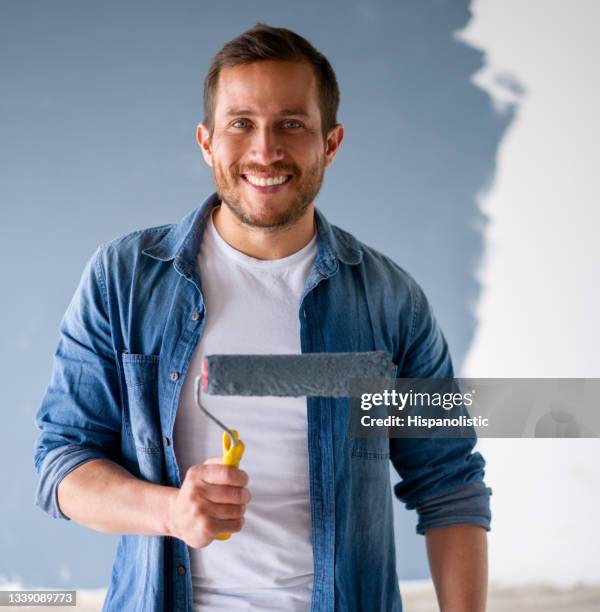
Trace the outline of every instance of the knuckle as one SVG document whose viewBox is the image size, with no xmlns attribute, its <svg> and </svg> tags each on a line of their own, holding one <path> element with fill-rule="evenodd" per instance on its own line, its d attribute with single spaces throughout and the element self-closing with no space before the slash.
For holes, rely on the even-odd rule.
<svg viewBox="0 0 600 612">
<path fill-rule="evenodd" d="M 198 464 L 193 464 L 195 465 L 190 466 L 187 471 L 184 480 L 196 480 L 202 477 L 204 470 L 202 465 Z"/>
<path fill-rule="evenodd" d="M 210 498 L 211 493 L 212 489 L 212 485 L 203 481 L 202 482 L 197 484 L 195 488 L 198 493 L 203 499 Z"/>
<path fill-rule="evenodd" d="M 197 487 L 193 487 L 188 494 L 188 501 L 192 503 L 192 504 L 199 505 L 202 500 L 203 499 L 200 492 Z"/>
<path fill-rule="evenodd" d="M 194 475 L 200 473 L 202 470 L 203 466 L 199 464 L 192 464 L 188 469 L 186 474 L 190 474 Z"/>
<path fill-rule="evenodd" d="M 206 508 L 207 510 L 207 504 L 205 499 L 198 499 L 194 504 L 194 511 L 197 517 L 198 516 L 205 516 L 207 513 Z"/>
</svg>

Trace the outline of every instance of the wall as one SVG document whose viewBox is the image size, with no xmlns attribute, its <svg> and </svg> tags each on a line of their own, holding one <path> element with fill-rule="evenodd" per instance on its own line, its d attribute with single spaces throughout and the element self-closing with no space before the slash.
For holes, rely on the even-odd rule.
<svg viewBox="0 0 600 612">
<path fill-rule="evenodd" d="M 577 0 L 567 4 L 558 0 L 503 1 L 479 0 L 473 4 L 473 19 L 459 38 L 485 51 L 485 64 L 474 76 L 474 82 L 492 95 L 498 109 L 515 108 L 514 119 L 498 151 L 495 177 L 478 198 L 485 219 L 485 254 L 477 273 L 483 292 L 475 310 L 477 327 L 463 370 L 465 376 L 576 378 L 600 376 L 600 366 L 597 355 L 600 333 L 596 315 L 600 310 L 600 244 L 598 240 L 600 189 L 598 165 L 600 74 L 597 68 L 600 5 L 592 0 Z M 597 439 L 563 440 L 481 440 L 480 448 L 488 460 L 487 482 L 493 489 L 494 530 L 490 535 L 490 566 L 492 578 L 504 581 L 541 581 L 572 585 L 582 581 L 600 583 L 596 560 L 600 537 L 593 524 L 600 513 L 600 446 Z"/>
</svg>

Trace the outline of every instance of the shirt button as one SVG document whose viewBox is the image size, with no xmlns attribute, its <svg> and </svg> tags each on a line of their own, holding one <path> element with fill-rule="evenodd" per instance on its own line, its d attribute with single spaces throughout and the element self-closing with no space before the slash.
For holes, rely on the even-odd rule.
<svg viewBox="0 0 600 612">
<path fill-rule="evenodd" d="M 178 574 L 182 576 L 185 575 L 186 571 L 186 570 L 185 566 L 181 565 L 180 564 L 177 568 L 177 570 Z"/>
<path fill-rule="evenodd" d="M 200 313 L 196 311 L 192 313 L 191 318 L 194 321 L 198 321 L 200 318 Z"/>
<path fill-rule="evenodd" d="M 172 381 L 177 381 L 179 378 L 179 373 L 175 371 L 173 372 L 171 372 L 170 377 Z"/>
</svg>

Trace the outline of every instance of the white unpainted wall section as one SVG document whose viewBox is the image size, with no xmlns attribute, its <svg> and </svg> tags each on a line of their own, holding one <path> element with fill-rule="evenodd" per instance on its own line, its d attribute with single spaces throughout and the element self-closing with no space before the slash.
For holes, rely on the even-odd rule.
<svg viewBox="0 0 600 612">
<path fill-rule="evenodd" d="M 472 21 L 456 37 L 486 52 L 486 64 L 473 81 L 492 96 L 499 113 L 514 104 L 516 115 L 499 149 L 495 178 L 478 203 L 489 221 L 484 231 L 485 255 L 479 273 L 483 293 L 476 307 L 477 331 L 461 375 L 472 377 L 600 377 L 600 155 L 600 72 L 597 59 L 600 49 L 600 3 L 595 0 L 474 0 Z M 486 481 L 492 488 L 493 530 L 490 534 L 490 579 L 509 582 L 543 581 L 561 585 L 600 583 L 600 571 L 597 558 L 600 547 L 600 439 L 481 440 L 478 445 L 488 461 Z"/>
</svg>

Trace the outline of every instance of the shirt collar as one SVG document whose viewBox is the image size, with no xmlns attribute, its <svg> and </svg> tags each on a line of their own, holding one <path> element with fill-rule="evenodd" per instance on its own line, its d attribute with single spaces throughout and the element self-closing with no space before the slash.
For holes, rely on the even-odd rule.
<svg viewBox="0 0 600 612">
<path fill-rule="evenodd" d="M 162 236 L 158 242 L 142 251 L 146 255 L 161 261 L 175 260 L 175 266 L 186 276 L 195 275 L 196 257 L 201 244 L 204 231 L 213 208 L 221 203 L 217 193 L 213 193 L 199 206 L 186 215 L 179 223 L 170 227 L 166 234 Z M 362 251 L 360 243 L 349 234 L 340 230 L 330 224 L 319 210 L 315 207 L 315 213 L 317 236 L 317 254 L 315 260 L 315 266 L 325 277 L 330 276 L 336 272 L 339 266 L 339 262 L 349 265 L 357 265 L 362 259 Z"/>
</svg>

